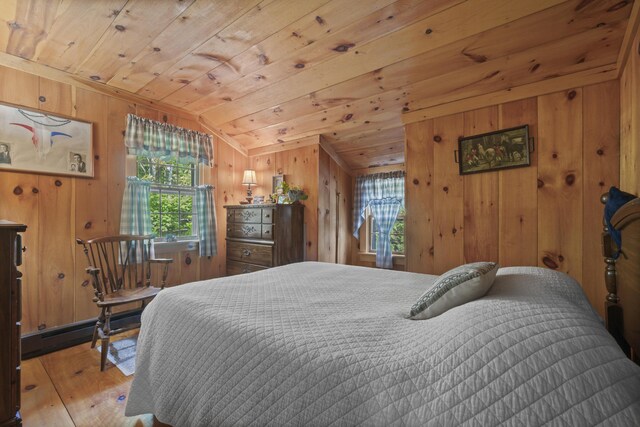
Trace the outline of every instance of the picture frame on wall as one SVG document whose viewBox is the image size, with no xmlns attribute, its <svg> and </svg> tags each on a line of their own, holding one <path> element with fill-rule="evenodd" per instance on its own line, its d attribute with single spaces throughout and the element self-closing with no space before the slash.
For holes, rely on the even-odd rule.
<svg viewBox="0 0 640 427">
<path fill-rule="evenodd" d="M 278 186 L 280 186 L 285 180 L 285 176 L 281 174 L 279 175 L 274 175 L 272 179 L 272 194 L 276 194 Z"/>
<path fill-rule="evenodd" d="M 58 175 L 67 175 L 88 178 L 94 177 L 93 146 L 92 140 L 93 130 L 92 123 L 10 104 L 0 103 L 0 170 L 5 170 Z"/>
<path fill-rule="evenodd" d="M 456 161 L 459 165 L 459 174 L 463 175 L 529 166 L 531 162 L 531 154 L 534 145 L 530 139 L 528 125 L 520 126 L 482 134 L 458 138 L 458 149 L 455 154 Z"/>
</svg>

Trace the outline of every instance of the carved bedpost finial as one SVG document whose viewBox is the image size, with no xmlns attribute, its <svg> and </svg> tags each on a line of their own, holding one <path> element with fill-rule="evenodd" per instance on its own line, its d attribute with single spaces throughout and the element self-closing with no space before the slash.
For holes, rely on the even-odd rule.
<svg viewBox="0 0 640 427">
<path fill-rule="evenodd" d="M 609 197 L 609 193 L 607 192 L 608 193 L 603 193 L 600 198 L 601 203 L 605 206 L 608 201 Z M 604 216 L 603 214 L 602 221 L 604 229 L 604 232 L 608 233 L 608 227 L 605 220 Z"/>
</svg>

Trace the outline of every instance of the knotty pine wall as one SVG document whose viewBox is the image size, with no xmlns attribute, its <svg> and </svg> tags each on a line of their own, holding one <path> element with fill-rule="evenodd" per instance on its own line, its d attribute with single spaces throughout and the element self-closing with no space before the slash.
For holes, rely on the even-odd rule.
<svg viewBox="0 0 640 427">
<path fill-rule="evenodd" d="M 621 124 L 621 180 L 620 185 L 623 190 L 640 196 L 640 70 L 640 30 L 632 43 L 628 59 L 620 80 Z"/>
<path fill-rule="evenodd" d="M 191 119 L 167 114 L 120 99 L 0 66 L 0 101 L 73 117 L 93 123 L 95 166 L 95 179 L 89 179 L 0 171 L 0 218 L 25 223 L 28 227 L 23 239 L 27 249 L 24 257 L 23 302 L 23 334 L 46 329 L 87 319 L 97 315 L 91 285 L 86 282 L 86 260 L 75 240 L 119 233 L 121 201 L 125 182 L 126 155 L 123 140 L 127 112 L 157 120 L 164 120 L 183 127 L 200 130 L 199 124 Z M 225 230 L 223 204 L 236 202 L 245 195 L 240 184 L 243 170 L 247 167 L 247 158 L 226 144 L 214 139 L 214 168 L 204 168 L 204 181 L 215 186 L 217 217 L 221 223 L 218 230 Z M 163 254 L 174 259 L 170 272 L 169 283 L 173 285 L 225 274 L 225 258 L 224 233 L 218 232 L 220 256 L 201 259 L 195 251 Z"/>
<path fill-rule="evenodd" d="M 408 271 L 438 274 L 463 263 L 484 260 L 497 261 L 503 266 L 527 265 L 553 268 L 567 273 L 579 281 L 592 304 L 602 315 L 605 291 L 600 243 L 602 208 L 598 197 L 611 186 L 619 184 L 619 126 L 620 114 L 619 85 L 616 80 L 604 83 L 526 99 L 413 123 L 406 126 L 406 190 L 407 218 L 406 231 L 407 247 L 406 262 Z M 454 158 L 458 137 L 478 134 L 528 123 L 535 143 L 531 166 L 503 171 L 460 176 Z"/>
<path fill-rule="evenodd" d="M 336 262 L 336 246 L 338 252 L 337 262 L 347 264 L 351 262 L 351 241 L 349 237 L 351 228 L 351 202 L 352 198 L 351 177 L 321 147 L 318 143 L 278 152 L 249 156 L 249 163 L 256 172 L 258 184 L 254 192 L 255 195 L 269 195 L 272 190 L 272 177 L 277 174 L 284 174 L 288 184 L 301 186 L 310 197 L 304 202 L 305 208 L 306 250 L 305 259 L 311 261 Z M 339 204 L 336 196 L 337 192 L 341 193 Z M 338 244 L 336 245 L 336 229 L 338 234 Z"/>
</svg>

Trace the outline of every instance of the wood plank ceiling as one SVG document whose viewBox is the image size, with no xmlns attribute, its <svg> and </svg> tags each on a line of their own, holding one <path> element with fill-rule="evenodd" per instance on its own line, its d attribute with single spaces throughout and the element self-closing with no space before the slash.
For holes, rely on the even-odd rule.
<svg viewBox="0 0 640 427">
<path fill-rule="evenodd" d="M 2 0 L 0 8 L 0 64 L 15 64 L 15 56 L 29 61 L 31 68 L 45 73 L 52 68 L 105 89 L 124 91 L 195 114 L 206 126 L 229 135 L 248 149 L 320 134 L 352 168 L 404 162 L 402 114 L 455 101 L 588 70 L 606 70 L 615 65 L 634 0 L 232 0 Z"/>
</svg>

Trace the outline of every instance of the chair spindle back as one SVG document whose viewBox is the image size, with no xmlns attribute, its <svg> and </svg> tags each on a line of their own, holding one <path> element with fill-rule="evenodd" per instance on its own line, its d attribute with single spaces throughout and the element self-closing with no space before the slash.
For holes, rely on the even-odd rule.
<svg viewBox="0 0 640 427">
<path fill-rule="evenodd" d="M 77 243 L 82 245 L 89 265 L 87 271 L 98 270 L 95 274 L 91 274 L 97 299 L 102 300 L 104 296 L 118 291 L 122 289 L 128 289 L 145 286 L 150 286 L 151 278 L 152 236 L 137 236 L 121 235 L 117 236 L 93 239 L 86 241 L 78 239 Z"/>
</svg>

